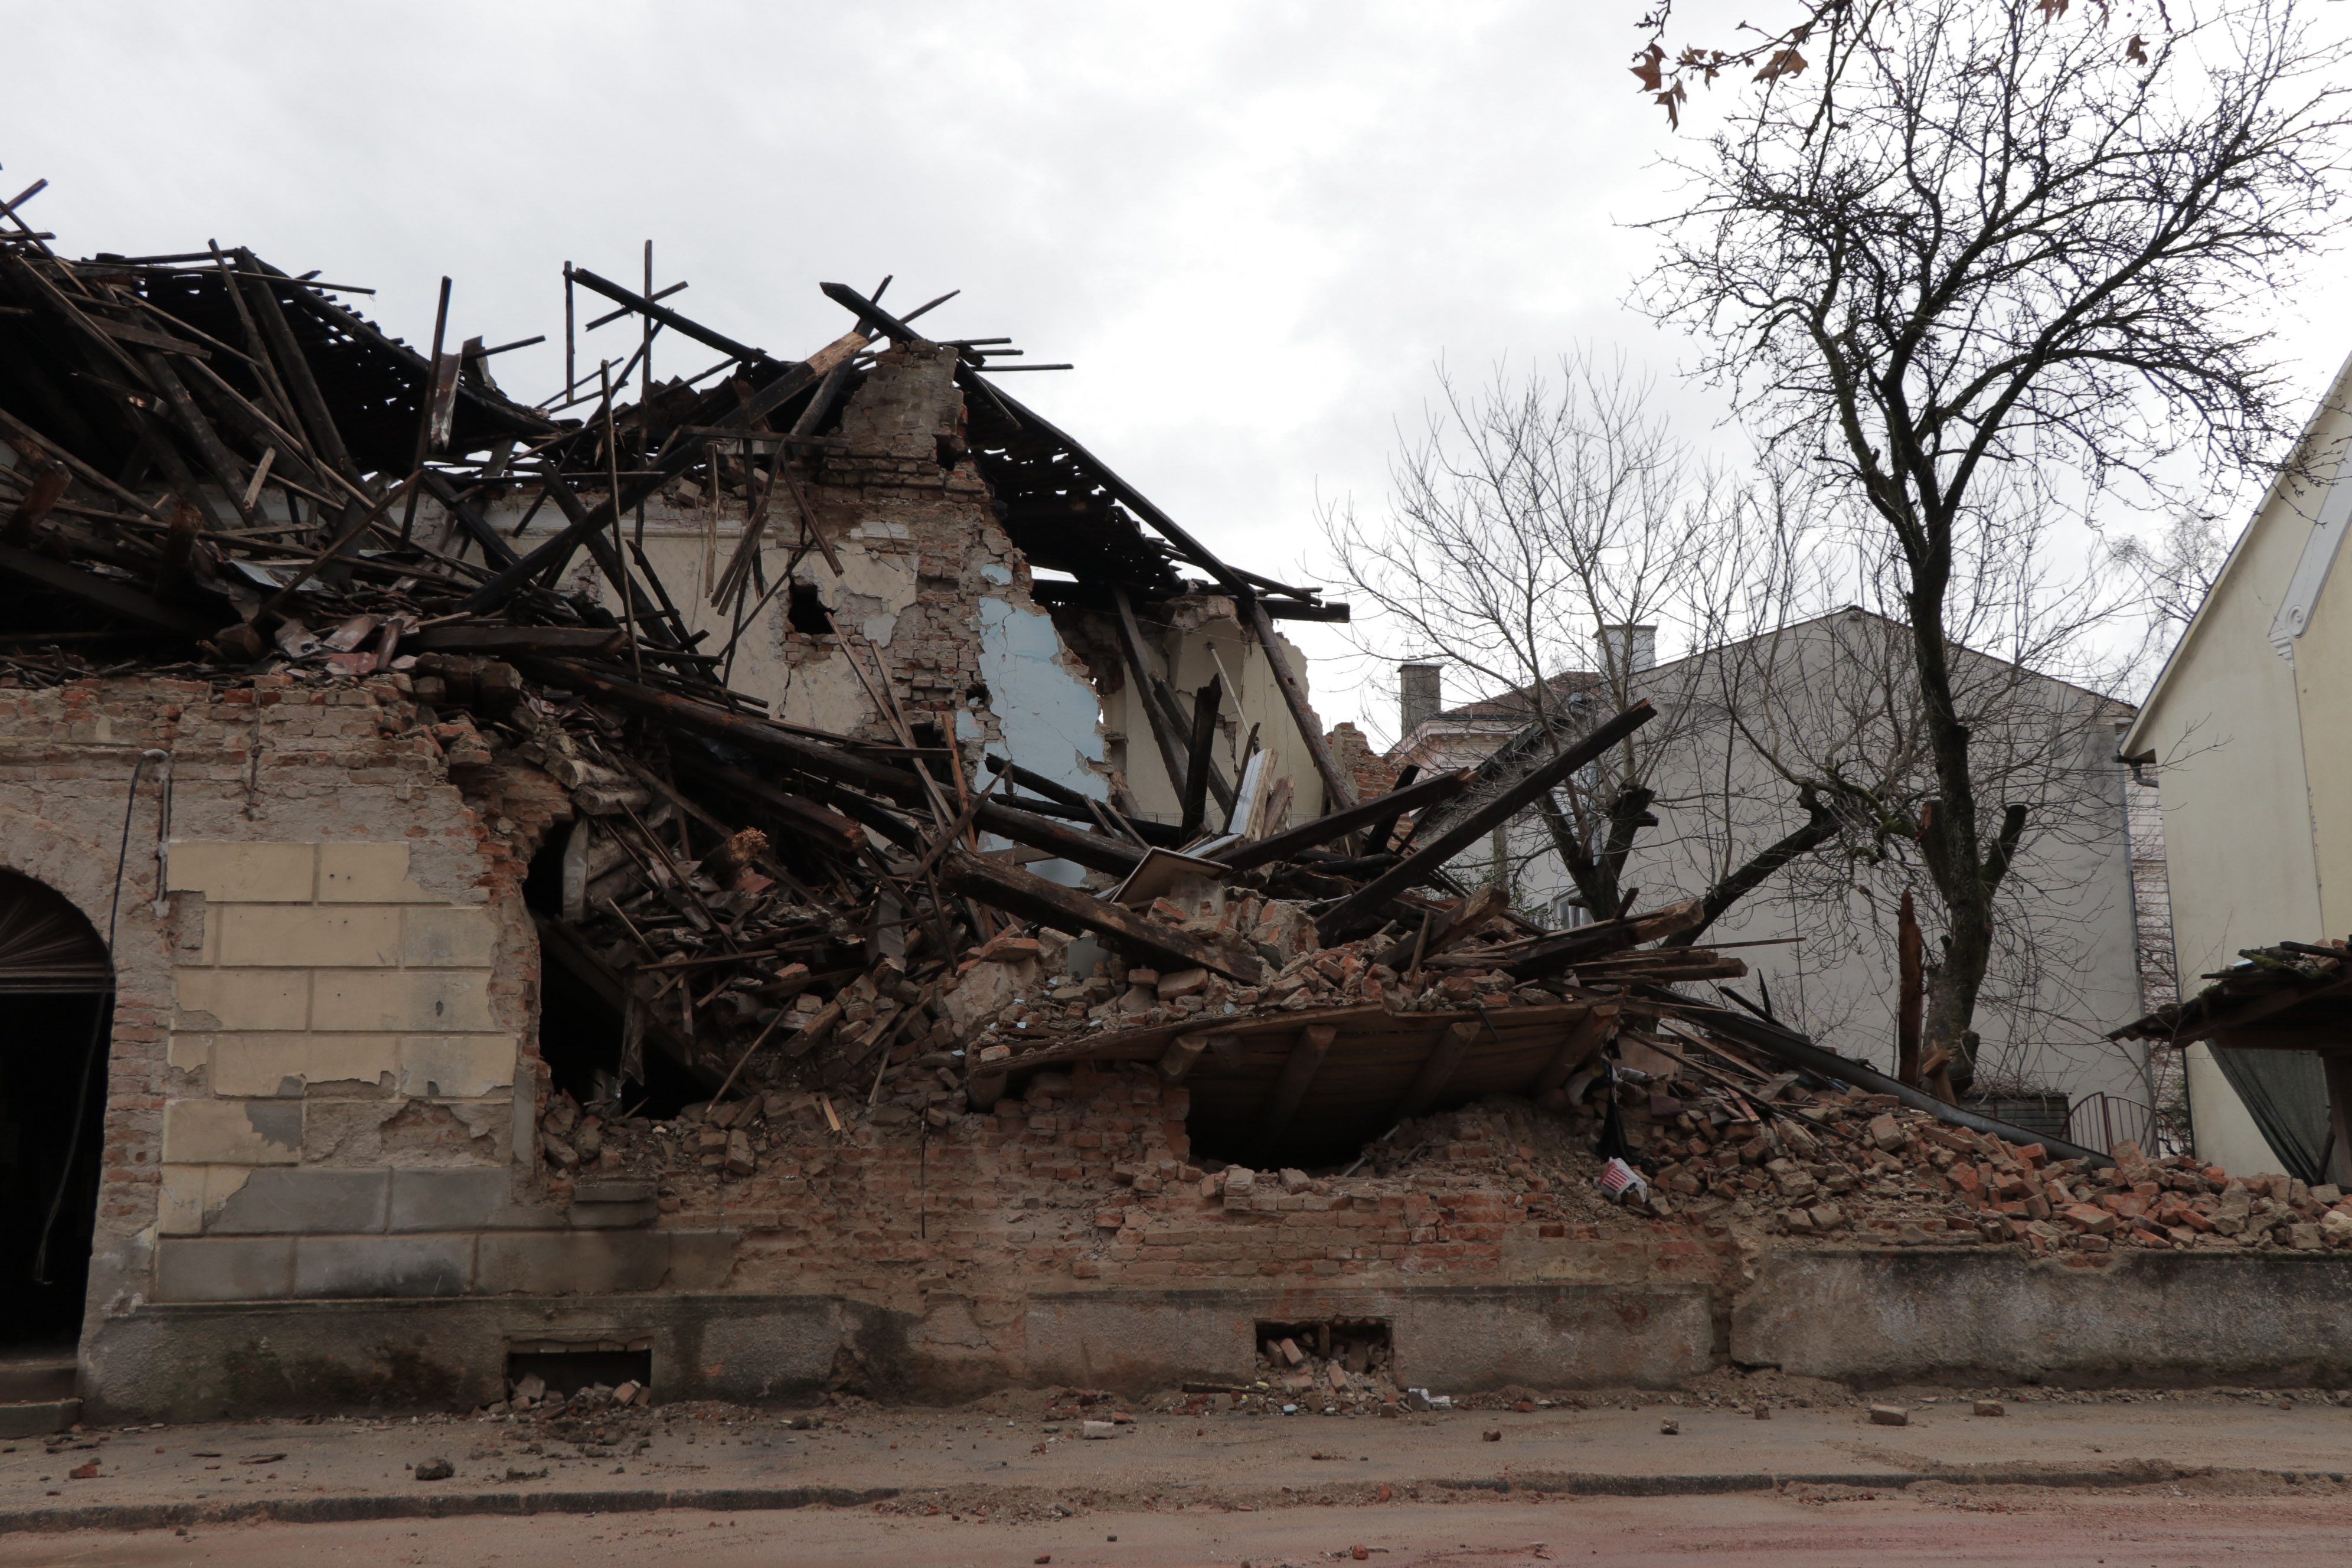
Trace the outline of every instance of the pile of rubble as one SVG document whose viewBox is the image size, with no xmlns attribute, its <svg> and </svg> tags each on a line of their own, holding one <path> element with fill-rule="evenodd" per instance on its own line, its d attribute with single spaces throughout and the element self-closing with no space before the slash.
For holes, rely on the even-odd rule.
<svg viewBox="0 0 2352 1568">
<path fill-rule="evenodd" d="M 1706 915 L 1696 902 L 1562 931 L 1541 929 L 1448 867 L 1654 714 L 1644 702 L 1539 756 L 1417 779 L 1360 802 L 1334 771 L 1269 628 L 1270 614 L 1329 618 L 1312 594 L 1229 568 L 1064 436 L 976 376 L 997 351 L 930 340 L 855 289 L 824 285 L 855 324 L 805 361 L 772 357 L 585 271 L 566 274 L 646 323 L 719 351 L 720 365 L 623 402 L 630 368 L 579 418 L 575 385 L 533 407 L 499 390 L 480 340 L 420 353 L 353 312 L 335 287 L 274 269 L 247 250 L 68 261 L 12 216 L 0 252 L 0 683 L 31 687 L 173 668 L 214 683 L 373 684 L 488 820 L 570 827 L 532 862 L 530 900 L 542 951 L 618 1022 L 619 1049 L 585 1092 L 551 1095 L 538 1125 L 552 1195 L 594 1182 L 748 1180 L 782 1148 L 801 1171 L 824 1139 L 952 1134 L 1000 1111 L 1045 1073 L 1092 1059 L 1180 1084 L 1247 1084 L 1273 1154 L 1301 1101 L 1344 1094 L 1379 1050 L 1400 1077 L 1377 1112 L 1386 1129 L 1323 1168 L 1389 1172 L 1454 1145 L 1559 1148 L 1552 1179 L 1506 1170 L 1570 1225 L 1620 1215 L 1761 1219 L 1792 1235 L 2020 1240 L 2033 1247 L 2341 1244 L 2334 1194 L 2035 1142 L 1823 1051 L 1752 1008 L 1697 1001 L 1689 986 L 1744 975 L 1741 963 L 1695 944 Z M 832 420 L 878 361 L 898 351 L 954 356 L 958 385 L 998 429 L 990 484 L 1032 484 L 1023 512 L 1175 595 L 1214 588 L 1262 647 L 1326 783 L 1324 811 L 1295 824 L 1261 751 L 1216 765 L 1214 683 L 1186 715 L 1138 654 L 1128 659 L 1184 809 L 1181 823 L 1153 822 L 1040 776 L 917 718 L 916 675 L 854 665 L 878 716 L 870 733 L 837 734 L 771 718 L 726 679 L 736 639 L 772 597 L 758 546 L 772 494 L 794 495 L 833 458 Z M 646 557 L 641 508 L 650 496 L 740 494 L 748 521 L 719 589 L 736 637 L 708 652 Z M 1480 1051 L 1552 1131 L 1502 1140 L 1436 1136 L 1445 1108 L 1482 1098 L 1453 1068 Z M 1591 1169 L 1616 1158 L 1648 1176 L 1633 1207 L 1600 1208 Z M 1129 608 L 1125 584 L 1076 563 L 1064 596 Z M 803 503 L 786 574 L 835 547 Z M 1279 1042 L 1284 1059 L 1253 1079 L 1244 1037 Z M 545 508 L 562 523 L 525 552 L 512 543 Z M 486 513 L 529 498 L 511 531 Z"/>
</svg>

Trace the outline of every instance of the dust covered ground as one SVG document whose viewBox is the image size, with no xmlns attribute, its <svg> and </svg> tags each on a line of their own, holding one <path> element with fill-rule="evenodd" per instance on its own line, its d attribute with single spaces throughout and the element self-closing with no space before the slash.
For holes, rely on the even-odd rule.
<svg viewBox="0 0 2352 1568">
<path fill-rule="evenodd" d="M 914 1515 L 830 1509 L 718 1514 L 697 1510 L 583 1517 L 494 1518 L 309 1525 L 254 1523 L 149 1532 L 0 1536 L 0 1563 L 123 1568 L 188 1564 L 243 1568 L 306 1568 L 321 1563 L 519 1568 L 538 1564 L 608 1565 L 891 1564 L 1160 1568 L 1203 1563 L 1272 1568 L 1356 1561 L 1407 1565 L 1582 1563 L 1594 1568 L 1732 1563 L 1749 1568 L 1884 1568 L 1927 1563 L 2060 1568 L 2299 1568 L 2352 1561 L 2352 1502 L 2339 1496 L 2239 1495 L 2168 1486 L 2093 1496 L 2036 1488 L 1966 1489 L 1921 1482 L 1897 1493 L 1850 1488 L 1659 1499 L 1525 1497 L 1247 1512 L 1202 1505 L 1084 1513 L 1065 1520 L 994 1521 L 967 1512 Z"/>
<path fill-rule="evenodd" d="M 2334 1391 L 1906 1389 L 1863 1395 L 1810 1380 L 1725 1372 L 1681 1393 L 1582 1394 L 1387 1416 L 1267 1413 L 1265 1401 L 1132 1401 L 1076 1390 L 1008 1392 L 957 1407 L 883 1407 L 845 1398 L 803 1411 L 688 1405 L 516 1419 L 436 1416 L 239 1422 L 86 1430 L 0 1447 L 0 1568 L 22 1564 L 409 1564 L 1055 1563 L 1533 1563 L 1812 1564 L 1997 1563 L 2192 1568 L 2220 1564 L 2352 1563 L 2352 1411 Z M 1899 1407 L 1903 1425 L 1874 1422 L 1872 1405 Z"/>
</svg>

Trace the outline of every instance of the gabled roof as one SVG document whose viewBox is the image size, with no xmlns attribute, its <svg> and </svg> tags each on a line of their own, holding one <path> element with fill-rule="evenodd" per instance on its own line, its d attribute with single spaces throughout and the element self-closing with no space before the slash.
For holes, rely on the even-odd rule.
<svg viewBox="0 0 2352 1568">
<path fill-rule="evenodd" d="M 2166 658 L 2163 668 L 2140 705 L 2137 716 L 2118 748 L 2126 755 L 2140 755 L 2147 750 L 2141 733 L 2160 707 L 2175 672 L 2185 665 L 2193 647 L 2201 641 L 2210 608 L 2226 594 L 2237 589 L 2243 561 L 2258 531 L 2267 528 L 2302 464 L 2312 458 L 2321 421 L 2330 409 L 2352 402 L 2352 356 L 2347 356 L 2326 393 L 2316 403 L 2291 454 L 2275 468 L 2262 501 L 2231 549 L 2210 589 Z"/>
</svg>

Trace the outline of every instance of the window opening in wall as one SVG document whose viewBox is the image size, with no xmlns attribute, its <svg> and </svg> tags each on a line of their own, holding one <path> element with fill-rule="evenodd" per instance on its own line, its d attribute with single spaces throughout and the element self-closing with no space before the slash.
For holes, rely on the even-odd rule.
<svg viewBox="0 0 2352 1568">
<path fill-rule="evenodd" d="M 29 878 L 0 870 L 0 1004 L 9 1021 L 0 1032 L 0 1346 L 58 1345 L 69 1352 L 81 1324 L 100 1194 L 113 973 L 102 941 L 93 925 L 60 893 Z"/>
<path fill-rule="evenodd" d="M 509 1398 L 566 1398 L 600 1389 L 609 1394 L 633 1384 L 644 1391 L 652 1387 L 652 1354 L 648 1341 L 629 1341 L 630 1349 L 610 1342 L 551 1346 L 543 1342 L 509 1349 L 505 1381 Z M 635 1403 L 651 1403 L 649 1394 Z"/>
<path fill-rule="evenodd" d="M 823 602 L 815 584 L 796 579 L 791 583 L 787 599 L 786 620 L 793 630 L 807 635 L 830 634 L 835 630 L 831 614 Z"/>
<path fill-rule="evenodd" d="M 1312 1321 L 1259 1321 L 1254 1327 L 1256 1376 L 1320 1401 L 1339 1393 L 1387 1387 L 1392 1383 L 1392 1346 L 1390 1322 L 1376 1319 L 1334 1319 Z"/>
<path fill-rule="evenodd" d="M 534 858 L 524 885 L 525 900 L 539 925 L 541 961 L 539 1040 L 541 1057 L 549 1069 L 551 1090 L 562 1092 L 606 1119 L 624 1113 L 656 1119 L 675 1115 L 683 1105 L 708 1099 L 709 1091 L 665 1052 L 645 1045 L 633 1072 L 624 1072 L 625 995 L 615 988 L 618 967 L 578 948 L 579 937 L 562 921 L 563 833 L 555 833 Z M 634 954 L 611 955 L 630 962 Z"/>
</svg>

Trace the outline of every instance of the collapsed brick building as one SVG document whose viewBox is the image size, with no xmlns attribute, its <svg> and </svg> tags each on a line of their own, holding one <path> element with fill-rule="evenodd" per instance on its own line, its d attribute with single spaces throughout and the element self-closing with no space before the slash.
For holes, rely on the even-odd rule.
<svg viewBox="0 0 2352 1568">
<path fill-rule="evenodd" d="M 2337 1196 L 2146 1173 L 1956 1112 L 1679 987 L 1742 972 L 1702 947 L 1653 948 L 1696 910 L 1551 933 L 1448 876 L 1458 844 L 1414 837 L 1413 815 L 1470 788 L 1467 773 L 1391 782 L 1321 732 L 1276 618 L 1336 618 L 1344 608 L 1218 560 L 1079 444 L 991 384 L 982 341 L 939 341 L 838 285 L 852 330 L 803 361 L 772 358 L 583 271 L 583 285 L 728 356 L 719 370 L 565 421 L 501 394 L 479 342 L 422 355 L 247 252 L 67 263 L 23 235 L 0 247 L 0 990 L 10 994 L 6 1265 L 25 1284 L 12 1333 L 64 1346 L 80 1399 L 125 1417 L 355 1402 L 492 1404 L 520 1357 L 679 1396 L 945 1395 L 1001 1384 L 1248 1380 L 1266 1336 L 1363 1347 L 1325 1367 L 1330 1398 L 1375 1399 L 1399 1381 L 1667 1384 L 1715 1364 L 1760 1255 L 1833 1239 L 1945 1243 L 2102 1265 L 2112 1245 L 2296 1247 Z M 1635 711 L 1492 794 L 1464 843 L 1645 717 Z M 1622 1152 L 1652 1183 L 1627 1206 L 1593 1190 L 1596 1152 Z"/>
</svg>

